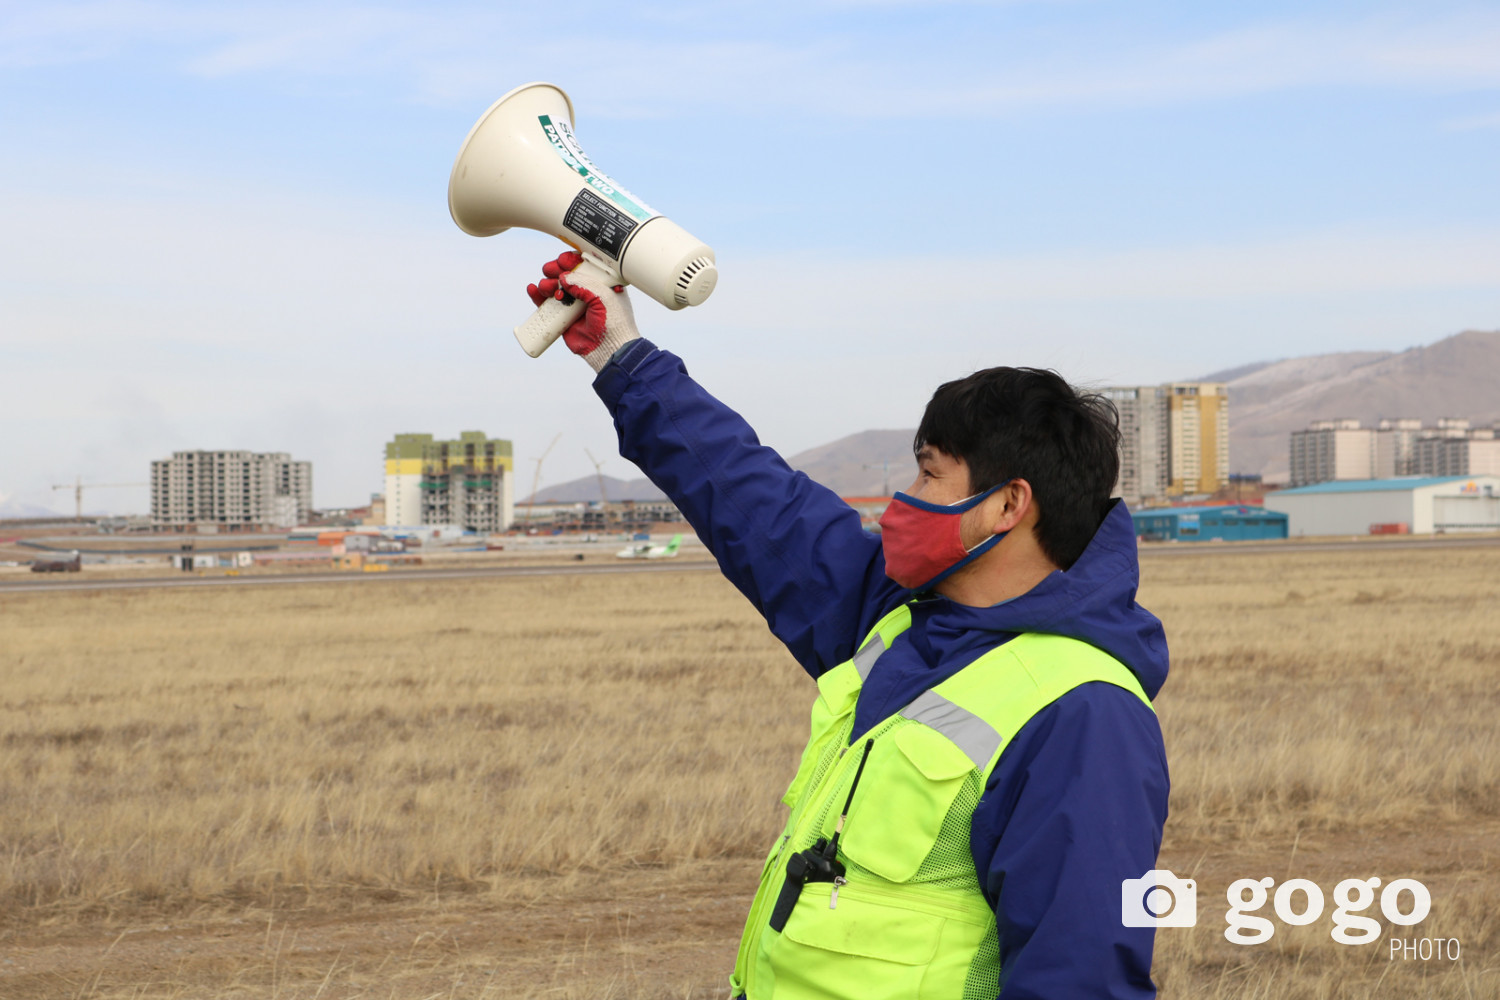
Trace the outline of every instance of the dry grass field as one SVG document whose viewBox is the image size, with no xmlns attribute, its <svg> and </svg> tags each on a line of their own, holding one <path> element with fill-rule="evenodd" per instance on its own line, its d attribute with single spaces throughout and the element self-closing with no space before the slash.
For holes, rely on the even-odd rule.
<svg viewBox="0 0 1500 1000">
<path fill-rule="evenodd" d="M 797 759 L 813 688 L 738 595 L 711 571 L 634 575 L 0 595 L 0 998 L 179 998 L 720 997 L 764 847 L 781 822 L 777 799 Z M 1146 558 L 1142 601 L 1167 622 L 1174 669 L 1159 702 L 1175 787 L 1161 866 L 1198 880 L 1198 926 L 1159 930 L 1156 974 L 1164 998 L 1500 998 L 1500 566 L 1494 549 L 1370 551 Z M 1251 947 L 1225 941 L 1226 888 L 1236 877 L 1311 878 L 1329 898 L 1323 919 Z M 1330 940 L 1334 884 L 1368 876 L 1420 878 L 1432 892 L 1432 915 L 1414 928 L 1385 925 L 1378 943 L 1355 948 Z M 1390 937 L 1458 939 L 1458 960 L 1389 958 Z M 1102 886 L 1099 905 L 1115 908 L 1118 887 Z"/>
</svg>

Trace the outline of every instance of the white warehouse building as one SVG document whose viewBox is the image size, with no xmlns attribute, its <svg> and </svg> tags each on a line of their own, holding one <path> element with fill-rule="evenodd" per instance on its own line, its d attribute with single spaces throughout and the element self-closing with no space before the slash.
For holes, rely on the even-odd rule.
<svg viewBox="0 0 1500 1000">
<path fill-rule="evenodd" d="M 1264 502 L 1266 509 L 1287 514 L 1289 536 L 1354 535 L 1399 531 L 1420 534 L 1468 531 L 1500 531 L 1500 475 L 1479 475 L 1464 477 L 1404 477 L 1371 480 L 1333 481 L 1268 493 Z"/>
</svg>

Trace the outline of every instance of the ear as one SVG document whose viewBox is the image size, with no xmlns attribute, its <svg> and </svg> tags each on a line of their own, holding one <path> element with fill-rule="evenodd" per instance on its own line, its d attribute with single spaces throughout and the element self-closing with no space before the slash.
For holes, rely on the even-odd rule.
<svg viewBox="0 0 1500 1000">
<path fill-rule="evenodd" d="M 1029 482 L 1023 479 L 1014 479 L 986 500 L 986 513 L 987 529 L 993 534 L 1012 530 L 1024 521 L 1034 508 L 1034 498 Z"/>
</svg>

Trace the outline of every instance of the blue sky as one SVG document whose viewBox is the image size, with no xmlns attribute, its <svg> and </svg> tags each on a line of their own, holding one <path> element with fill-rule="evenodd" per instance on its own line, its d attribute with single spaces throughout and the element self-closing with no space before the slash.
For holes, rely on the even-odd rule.
<svg viewBox="0 0 1500 1000">
<path fill-rule="evenodd" d="M 549 79 L 572 94 L 579 138 L 596 163 L 716 248 L 721 286 L 703 307 L 672 314 L 638 296 L 639 324 L 787 454 L 866 428 L 912 426 L 936 383 L 991 364 L 1042 364 L 1088 384 L 1181 379 L 1256 360 L 1341 350 L 1402 349 L 1469 328 L 1500 329 L 1500 4 L 1441 3 L 923 2 L 916 0 L 704 4 L 432 5 L 97 2 L 0 5 L 0 367 L 5 373 L 0 502 L 70 508 L 52 483 L 144 481 L 150 460 L 184 448 L 283 450 L 313 461 L 318 505 L 356 504 L 381 487 L 381 446 L 394 432 L 478 429 L 514 439 L 523 492 L 538 454 L 561 431 L 542 478 L 553 483 L 593 472 L 584 452 L 613 455 L 613 433 L 582 364 L 559 348 L 532 362 L 508 333 L 531 309 L 521 289 L 557 241 L 525 231 L 477 241 L 454 228 L 446 209 L 447 176 L 463 135 L 492 100 L 523 81 Z M 99 492 L 88 506 L 145 512 L 146 490 Z M 605 473 L 634 474 L 616 457 Z"/>
</svg>

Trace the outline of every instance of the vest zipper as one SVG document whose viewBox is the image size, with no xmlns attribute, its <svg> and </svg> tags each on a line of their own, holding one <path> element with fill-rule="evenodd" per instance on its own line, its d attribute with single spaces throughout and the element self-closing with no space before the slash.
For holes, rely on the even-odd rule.
<svg viewBox="0 0 1500 1000">
<path fill-rule="evenodd" d="M 867 739 L 842 811 L 830 840 L 819 837 L 812 847 L 793 854 L 787 864 L 785 878 L 770 916 L 769 925 L 772 930 L 782 932 L 806 885 L 812 882 L 828 881 L 834 884 L 833 907 L 836 903 L 837 886 L 844 881 L 845 865 L 837 859 L 838 842 L 872 746 L 874 739 Z"/>
<path fill-rule="evenodd" d="M 816 829 L 821 829 L 833 802 L 825 789 L 836 787 L 847 767 L 845 758 L 850 747 L 845 743 L 853 731 L 853 716 L 841 727 L 836 737 L 842 745 L 815 786 L 804 790 L 799 803 L 803 808 L 794 811 L 778 849 L 773 869 L 784 868 L 785 849 L 805 831 L 808 808 L 821 800 L 826 800 L 817 818 Z M 742 955 L 745 994 L 750 996 L 760 942 L 767 929 L 767 902 L 775 893 L 763 893 L 758 890 L 746 928 L 754 928 Z"/>
<path fill-rule="evenodd" d="M 843 746 L 831 764 L 823 779 L 806 797 L 808 804 L 812 804 L 812 792 L 822 792 L 829 787 L 831 777 L 835 786 L 845 772 L 844 757 L 853 746 Z M 836 799 L 830 795 L 824 793 L 813 830 L 821 832 L 831 811 L 835 807 Z M 866 743 L 879 738 L 901 721 L 899 716 L 894 716 L 866 733 Z M 847 732 L 841 732 L 840 737 L 841 742 L 847 739 L 852 732 L 853 726 L 851 719 Z M 807 832 L 802 821 L 806 816 L 806 812 L 798 817 L 797 827 Z M 793 829 L 794 840 L 798 831 Z"/>
<path fill-rule="evenodd" d="M 830 857 L 836 859 L 837 844 L 845 823 L 855 793 L 873 745 L 874 740 L 873 737 L 866 739 L 853 780 L 842 812 L 837 821 L 836 826 L 828 847 L 828 853 Z M 850 747 L 845 747 L 841 752 L 840 757 Z"/>
</svg>

